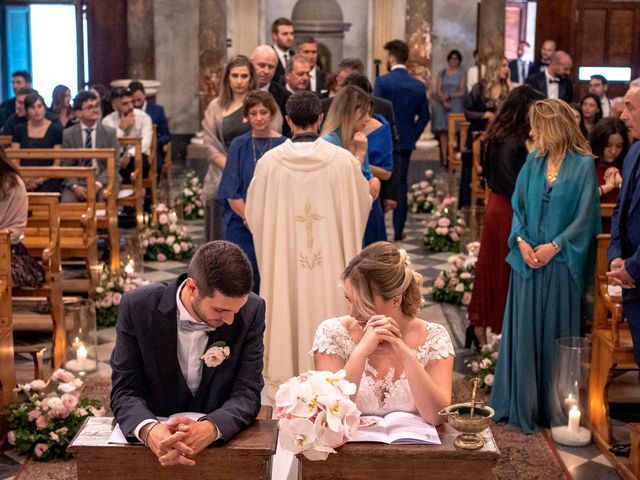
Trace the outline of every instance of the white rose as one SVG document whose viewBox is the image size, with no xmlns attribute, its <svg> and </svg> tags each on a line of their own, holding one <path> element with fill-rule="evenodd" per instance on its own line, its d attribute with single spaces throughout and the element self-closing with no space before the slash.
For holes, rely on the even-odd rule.
<svg viewBox="0 0 640 480">
<path fill-rule="evenodd" d="M 169 231 L 172 233 L 176 232 L 178 229 L 177 225 L 173 223 L 169 225 Z"/>
<path fill-rule="evenodd" d="M 458 283 L 455 287 L 455 291 L 458 292 L 464 292 L 465 289 L 464 284 L 460 283 Z"/>
<path fill-rule="evenodd" d="M 479 367 L 478 362 L 474 361 L 471 364 L 471 369 L 473 373 L 477 373 L 479 371 Z"/>
<path fill-rule="evenodd" d="M 179 254 L 181 251 L 181 247 L 179 243 L 174 243 L 172 247 L 174 253 Z"/>
<path fill-rule="evenodd" d="M 114 283 L 111 281 L 107 283 L 106 287 L 109 291 L 110 290 L 114 288 Z"/>
<path fill-rule="evenodd" d="M 176 237 L 172 235 L 170 235 L 166 238 L 166 242 L 165 243 L 170 246 L 174 244 L 176 239 Z"/>
<path fill-rule="evenodd" d="M 491 386 L 493 383 L 494 379 L 494 375 L 492 374 L 487 374 L 484 378 L 484 382 L 487 386 Z"/>
<path fill-rule="evenodd" d="M 222 363 L 230 354 L 229 347 L 211 346 L 200 358 L 203 360 L 207 367 L 216 367 Z"/>
<path fill-rule="evenodd" d="M 480 367 L 481 369 L 485 369 L 490 367 L 492 363 L 490 359 L 486 358 L 484 358 L 480 363 Z"/>
<path fill-rule="evenodd" d="M 460 274 L 460 278 L 463 279 L 469 279 L 473 276 L 468 272 L 463 272 Z"/>
<path fill-rule="evenodd" d="M 193 191 L 191 189 L 185 188 L 183 191 L 183 195 L 186 196 L 191 196 L 193 195 Z"/>
<path fill-rule="evenodd" d="M 31 382 L 30 383 L 31 389 L 36 390 L 42 390 L 46 387 L 46 383 L 42 380 L 38 379 Z"/>
<path fill-rule="evenodd" d="M 98 293 L 99 294 L 104 292 L 104 288 L 99 286 L 97 287 L 96 288 L 96 293 Z"/>
</svg>

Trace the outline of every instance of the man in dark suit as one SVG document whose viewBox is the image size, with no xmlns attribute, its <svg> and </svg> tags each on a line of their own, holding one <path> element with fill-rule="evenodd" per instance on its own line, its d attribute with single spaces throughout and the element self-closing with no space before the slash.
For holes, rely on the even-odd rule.
<svg viewBox="0 0 640 480">
<path fill-rule="evenodd" d="M 129 89 L 131 93 L 134 108 L 140 109 L 148 114 L 151 118 L 153 124 L 157 126 L 157 168 L 158 180 L 160 177 L 164 160 L 164 154 L 163 147 L 171 141 L 171 136 L 165 112 L 163 107 L 157 104 L 147 101 L 143 84 L 138 81 L 134 81 L 129 84 Z"/>
<path fill-rule="evenodd" d="M 327 92 L 324 88 L 325 75 L 321 68 L 318 65 L 318 44 L 314 37 L 308 35 L 301 37 L 296 37 L 296 51 L 298 55 L 307 59 L 311 67 L 309 74 L 309 89 L 320 96 L 321 98 L 325 96 Z"/>
<path fill-rule="evenodd" d="M 286 114 L 286 103 L 291 94 L 283 85 L 273 80 L 278 60 L 275 52 L 271 46 L 265 45 L 259 45 L 252 53 L 250 58 L 254 68 L 258 81 L 258 88 L 264 91 L 267 91 L 272 94 L 278 106 L 283 120 L 282 133 L 284 136 L 291 137 L 291 130 L 288 124 L 284 119 Z"/>
<path fill-rule="evenodd" d="M 537 72 L 534 68 L 534 63 L 525 58 L 530 46 L 528 42 L 524 41 L 520 41 L 518 45 L 517 59 L 514 59 L 509 62 L 509 66 L 512 82 L 515 82 L 519 84 L 523 84 L 525 80 L 529 75 Z"/>
<path fill-rule="evenodd" d="M 273 45 L 272 47 L 276 54 L 278 60 L 274 76 L 274 81 L 282 83 L 285 75 L 286 67 L 289 61 L 294 55 L 292 48 L 294 41 L 294 28 L 292 23 L 288 18 L 280 17 L 273 22 L 272 27 L 272 35 Z"/>
<path fill-rule="evenodd" d="M 558 50 L 553 54 L 550 65 L 544 71 L 532 74 L 524 82 L 542 93 L 548 98 L 553 99 L 561 99 L 570 104 L 573 99 L 573 85 L 569 77 L 573 64 L 571 56 L 564 51 Z"/>
<path fill-rule="evenodd" d="M 252 293 L 252 272 L 250 262 L 239 247 L 227 241 L 214 241 L 202 245 L 191 260 L 188 273 L 169 283 L 159 283 L 139 288 L 124 295 L 120 306 L 115 347 L 111 355 L 112 379 L 111 407 L 123 433 L 130 440 L 137 438 L 151 448 L 163 465 L 194 465 L 193 457 L 215 441 L 226 442 L 254 421 L 260 409 L 260 393 L 263 387 L 263 343 L 265 304 L 261 298 Z M 157 418 L 187 411 L 203 413 L 197 421 L 181 415 L 162 425 Z"/>
<path fill-rule="evenodd" d="M 398 186 L 396 192 L 397 205 L 393 214 L 394 235 L 395 240 L 402 240 L 404 227 L 407 215 L 408 169 L 411 155 L 417 141 L 430 119 L 429 109 L 425 84 L 412 77 L 404 65 L 408 59 L 408 47 L 406 43 L 400 40 L 393 40 L 384 45 L 384 49 L 388 52 L 387 64 L 390 72 L 376 80 L 374 91 L 374 95 L 391 101 L 394 110 L 400 145 L 400 167 L 398 173 Z"/>
<path fill-rule="evenodd" d="M 27 71 L 17 71 L 12 74 L 12 87 L 15 96 L 21 89 L 32 88 L 32 79 L 31 74 Z M 0 127 L 2 127 L 7 118 L 16 113 L 16 98 L 14 97 L 6 100 L 0 104 Z"/>
<path fill-rule="evenodd" d="M 74 126 L 63 130 L 62 148 L 112 148 L 116 151 L 115 174 L 116 195 L 120 183 L 119 168 L 119 146 L 116 129 L 103 125 L 100 121 L 100 109 L 98 97 L 92 91 L 81 91 L 74 99 L 73 108 L 79 121 Z M 90 159 L 65 159 L 62 163 L 66 166 L 96 166 L 96 175 L 95 179 L 97 196 L 98 200 L 102 200 L 102 188 L 108 184 L 107 164 L 105 159 L 99 158 L 94 161 Z M 78 178 L 70 178 L 65 180 L 61 200 L 63 202 L 85 201 L 87 192 L 85 180 Z"/>
<path fill-rule="evenodd" d="M 541 45 L 540 52 L 540 59 L 539 63 L 535 63 L 532 69 L 532 73 L 543 72 L 547 67 L 550 63 L 553 55 L 556 51 L 557 46 L 555 41 L 550 39 L 546 39 Z"/>
<path fill-rule="evenodd" d="M 629 151 L 623 163 L 622 182 L 620 194 L 613 212 L 611 234 L 611 240 L 608 250 L 611 271 L 606 274 L 612 282 L 623 287 L 623 308 L 631 332 L 636 363 L 640 366 L 640 291 L 637 284 L 640 280 L 640 141 L 636 142 Z M 632 82 L 628 91 L 625 96 L 625 107 L 620 117 L 628 127 L 629 133 L 635 140 L 640 140 L 640 78 Z"/>
</svg>

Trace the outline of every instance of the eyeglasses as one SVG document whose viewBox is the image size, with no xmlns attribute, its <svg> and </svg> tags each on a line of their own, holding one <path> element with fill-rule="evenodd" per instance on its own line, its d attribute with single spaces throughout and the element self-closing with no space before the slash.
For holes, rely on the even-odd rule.
<svg viewBox="0 0 640 480">
<path fill-rule="evenodd" d="M 99 109 L 99 105 L 95 104 L 93 105 L 89 105 L 82 107 L 82 110 L 86 111 L 97 110 Z"/>
</svg>

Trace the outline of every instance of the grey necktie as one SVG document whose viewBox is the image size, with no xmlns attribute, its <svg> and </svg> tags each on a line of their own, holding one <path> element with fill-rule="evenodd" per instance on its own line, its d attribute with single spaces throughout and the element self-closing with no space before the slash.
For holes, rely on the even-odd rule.
<svg viewBox="0 0 640 480">
<path fill-rule="evenodd" d="M 85 148 L 89 149 L 93 147 L 92 142 L 92 133 L 93 129 L 91 128 L 87 128 L 86 130 L 85 128 L 86 136 L 85 143 L 84 148 Z"/>
</svg>

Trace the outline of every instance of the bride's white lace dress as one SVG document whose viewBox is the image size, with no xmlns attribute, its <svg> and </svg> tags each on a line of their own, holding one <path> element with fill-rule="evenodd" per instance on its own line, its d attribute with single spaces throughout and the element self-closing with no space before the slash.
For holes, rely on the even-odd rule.
<svg viewBox="0 0 640 480">
<path fill-rule="evenodd" d="M 383 415 L 395 411 L 418 412 L 404 372 L 396 379 L 394 369 L 390 369 L 384 377 L 380 377 L 378 373 L 367 361 L 356 397 L 356 405 L 362 414 L 373 415 Z M 346 361 L 353 351 L 356 345 L 339 318 L 331 318 L 322 322 L 316 331 L 311 353 L 316 352 L 337 355 Z M 423 344 L 413 352 L 424 367 L 430 361 L 444 358 L 454 355 L 453 347 L 447 331 L 442 325 L 426 322 L 426 338 Z"/>
</svg>

